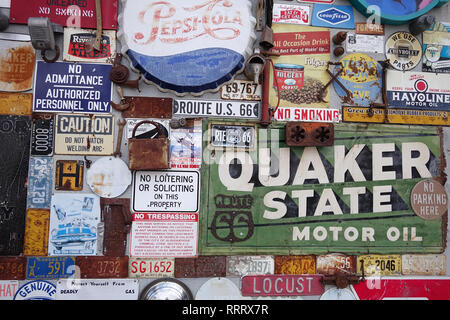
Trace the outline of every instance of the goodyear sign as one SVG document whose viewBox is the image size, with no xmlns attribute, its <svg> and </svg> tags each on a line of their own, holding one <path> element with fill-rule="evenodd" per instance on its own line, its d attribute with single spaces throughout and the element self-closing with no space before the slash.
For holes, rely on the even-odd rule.
<svg viewBox="0 0 450 320">
<path fill-rule="evenodd" d="M 283 128 L 259 129 L 257 150 L 253 152 L 231 150 L 210 152 L 210 156 L 202 167 L 202 185 L 206 196 L 202 198 L 200 254 L 319 254 L 336 251 L 345 253 L 438 252 L 443 251 L 443 220 L 425 221 L 413 212 L 410 202 L 410 193 L 416 182 L 441 175 L 441 138 L 437 128 L 384 125 L 337 124 L 335 128 L 335 145 L 327 147 L 287 147 Z"/>
</svg>

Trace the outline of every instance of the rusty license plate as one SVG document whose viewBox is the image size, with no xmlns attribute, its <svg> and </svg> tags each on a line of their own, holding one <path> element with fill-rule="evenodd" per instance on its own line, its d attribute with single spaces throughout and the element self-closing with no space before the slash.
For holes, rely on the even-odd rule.
<svg viewBox="0 0 450 320">
<path fill-rule="evenodd" d="M 128 104 L 129 108 L 122 112 L 123 118 L 157 118 L 172 119 L 173 98 L 140 97 L 125 97 L 123 104 Z"/>
<path fill-rule="evenodd" d="M 0 280 L 25 280 L 26 276 L 26 271 L 27 257 L 0 257 Z"/>
<path fill-rule="evenodd" d="M 128 256 L 118 257 L 92 256 L 77 256 L 75 263 L 80 269 L 80 278 L 87 278 L 91 279 L 96 278 L 128 278 L 128 266 L 129 260 Z"/>
<path fill-rule="evenodd" d="M 380 275 L 384 276 L 397 275 L 401 275 L 402 267 L 402 260 L 400 255 L 363 255 L 357 257 L 357 272 L 362 274 L 363 270 L 365 275 Z"/>
<path fill-rule="evenodd" d="M 239 277 L 247 275 L 272 274 L 274 274 L 274 265 L 275 265 L 273 256 L 226 256 L 227 266 L 227 276 L 237 276 Z"/>
<path fill-rule="evenodd" d="M 290 275 L 307 274 L 315 274 L 316 266 L 316 261 L 315 256 L 311 255 L 307 256 L 299 255 L 290 255 L 288 256 L 275 256 L 275 274 L 286 274 Z"/>
<path fill-rule="evenodd" d="M 243 80 L 234 80 L 234 81 L 221 87 L 220 94 L 221 92 L 221 99 L 228 100 L 244 100 L 257 101 L 261 100 L 262 96 L 262 86 L 251 81 Z"/>
<path fill-rule="evenodd" d="M 316 262 L 316 272 L 319 274 L 330 275 L 334 275 L 337 273 L 352 274 L 356 273 L 356 256 L 349 256 L 342 254 L 328 254 L 326 255 L 322 255 L 317 257 Z"/>
<path fill-rule="evenodd" d="M 254 276 L 244 276 L 241 281 L 241 290 L 243 296 L 303 296 L 320 295 L 324 293 L 324 286 L 322 282 L 323 275 L 256 275 Z"/>
<path fill-rule="evenodd" d="M 28 209 L 26 215 L 25 229 L 24 244 L 24 256 L 43 256 L 47 255 L 48 251 L 49 224 L 50 216 L 50 209 Z"/>
<path fill-rule="evenodd" d="M 200 256 L 197 258 L 175 258 L 175 278 L 190 278 L 213 277 L 226 277 L 226 256 Z"/>
<path fill-rule="evenodd" d="M 287 122 L 286 127 L 286 144 L 289 146 L 332 146 L 334 142 L 334 124 L 330 123 L 323 123 L 313 122 L 309 123 L 301 122 Z"/>
<path fill-rule="evenodd" d="M 133 257 L 129 257 L 129 278 L 151 278 L 174 277 L 174 270 L 175 258 L 149 258 Z"/>
<path fill-rule="evenodd" d="M 446 256 L 443 254 L 420 254 L 415 255 L 402 255 L 402 275 L 426 275 L 441 276 L 446 275 Z"/>
<path fill-rule="evenodd" d="M 81 191 L 83 188 L 83 179 L 84 165 L 84 161 L 68 160 L 59 160 L 56 162 L 55 183 L 55 190 L 74 191 Z"/>
<path fill-rule="evenodd" d="M 30 93 L 12 93 L 0 92 L 0 115 L 20 115 L 27 116 L 32 114 L 32 107 L 33 95 Z"/>
</svg>

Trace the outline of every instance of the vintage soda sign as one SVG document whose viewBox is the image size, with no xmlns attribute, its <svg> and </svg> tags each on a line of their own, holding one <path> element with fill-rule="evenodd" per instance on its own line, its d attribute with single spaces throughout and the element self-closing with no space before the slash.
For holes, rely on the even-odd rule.
<svg viewBox="0 0 450 320">
<path fill-rule="evenodd" d="M 34 94 L 33 109 L 34 112 L 62 112 L 85 113 L 93 114 L 100 113 L 110 113 L 111 109 L 110 103 L 112 94 L 112 83 L 109 77 L 109 73 L 112 67 L 110 64 L 76 63 L 78 64 L 63 62 L 47 63 L 43 61 L 38 61 L 36 66 L 35 83 L 39 84 Z"/>
<path fill-rule="evenodd" d="M 53 161 L 51 157 L 31 157 L 29 162 L 29 166 L 27 203 L 27 208 L 36 208 L 41 209 L 50 208 L 50 203 L 52 192 Z"/>
<path fill-rule="evenodd" d="M 319 147 L 288 147 L 285 143 L 285 127 L 280 125 L 271 129 L 259 128 L 257 149 L 253 152 L 234 150 L 209 152 L 202 167 L 202 192 L 200 254 L 320 254 L 333 251 L 339 248 L 338 252 L 349 254 L 364 252 L 386 253 L 395 250 L 414 253 L 432 253 L 441 252 L 446 235 L 442 218 L 426 222 L 412 211 L 410 197 L 411 191 L 418 181 L 433 177 L 440 177 L 445 166 L 441 159 L 441 136 L 437 127 L 342 124 L 334 124 L 334 145 Z"/>
<path fill-rule="evenodd" d="M 175 0 L 168 2 L 163 2 L 155 0 L 135 1 L 126 0 L 124 5 L 119 36 L 123 49 L 131 60 L 133 67 L 143 74 L 146 80 L 154 84 L 161 89 L 170 90 L 180 95 L 188 93 L 200 94 L 207 90 L 215 90 L 222 84 L 229 81 L 237 72 L 243 69 L 245 60 L 253 51 L 252 46 L 255 39 L 254 27 L 256 22 L 251 10 L 251 0 Z"/>
<path fill-rule="evenodd" d="M 30 42 L 1 40 L 0 45 L 0 91 L 6 91 L 13 92 L 26 91 L 32 89 L 35 64 L 35 51 Z"/>
<path fill-rule="evenodd" d="M 97 24 L 96 19 L 96 0 L 68 1 L 54 1 L 38 0 L 34 1 L 20 0 L 11 0 L 10 23 L 27 24 L 28 17 L 48 17 L 53 22 L 65 26 L 87 28 L 95 29 Z M 102 14 L 102 29 L 117 29 L 117 20 L 118 0 L 101 0 Z"/>
<path fill-rule="evenodd" d="M 386 89 L 389 107 L 403 109 L 437 111 L 450 111 L 450 90 L 446 84 L 450 82 L 450 75 L 446 74 L 438 74 L 426 72 L 404 72 L 392 70 L 387 70 Z"/>
<path fill-rule="evenodd" d="M 311 24 L 311 7 L 307 5 L 294 5 L 274 3 L 273 6 L 272 23 L 283 23 L 292 24 L 307 25 Z"/>
<path fill-rule="evenodd" d="M 353 6 L 335 5 L 331 6 L 327 4 L 315 4 L 313 9 L 312 20 L 312 25 L 314 26 L 325 27 L 338 28 L 353 29 L 354 27 Z"/>
</svg>

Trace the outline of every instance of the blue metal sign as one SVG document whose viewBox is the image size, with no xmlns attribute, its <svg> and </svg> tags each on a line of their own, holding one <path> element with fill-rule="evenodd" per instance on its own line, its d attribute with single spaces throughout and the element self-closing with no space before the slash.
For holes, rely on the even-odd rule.
<svg viewBox="0 0 450 320">
<path fill-rule="evenodd" d="M 33 112 L 68 112 L 96 114 L 99 113 L 110 113 L 111 109 L 110 103 L 112 94 L 112 86 L 109 74 L 112 66 L 108 64 L 94 64 L 55 62 L 57 63 L 46 63 L 42 61 L 38 61 L 36 66 L 35 83 L 35 91 L 33 105 Z"/>
<path fill-rule="evenodd" d="M 52 171 L 53 166 L 52 157 L 30 157 L 29 166 L 28 185 L 27 204 L 27 208 L 42 209 L 50 208 L 50 205 L 52 193 Z"/>
<path fill-rule="evenodd" d="M 56 279 L 67 278 L 71 277 L 74 273 L 75 269 L 75 257 L 66 256 L 68 257 L 28 257 L 27 262 L 26 279 Z"/>
<path fill-rule="evenodd" d="M 353 8 L 352 6 L 338 5 L 331 6 L 326 4 L 315 4 L 313 9 L 312 24 L 314 26 L 337 28 L 355 29 L 354 23 Z"/>
</svg>

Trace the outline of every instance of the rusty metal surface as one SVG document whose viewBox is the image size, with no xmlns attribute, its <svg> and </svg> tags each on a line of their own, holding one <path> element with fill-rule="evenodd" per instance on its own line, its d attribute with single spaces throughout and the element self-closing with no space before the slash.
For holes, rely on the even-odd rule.
<svg viewBox="0 0 450 320">
<path fill-rule="evenodd" d="M 446 275 L 446 256 L 443 254 L 429 254 L 425 255 L 402 255 L 402 275 L 421 275 L 438 276 L 442 276 Z"/>
<path fill-rule="evenodd" d="M 318 256 L 316 260 L 316 272 L 320 274 L 329 275 L 334 275 L 338 273 L 347 274 L 354 274 L 356 271 L 356 256 L 350 256 L 342 254 L 334 253 L 336 254 L 330 254 Z"/>
<path fill-rule="evenodd" d="M 103 254 L 106 256 L 110 256 L 117 257 L 125 255 L 127 240 L 127 234 L 129 233 L 132 220 L 132 217 L 130 211 L 130 199 L 120 198 L 122 199 L 111 199 L 101 198 L 100 202 L 102 210 L 102 219 L 104 223 Z"/>
<path fill-rule="evenodd" d="M 0 90 L 3 91 L 17 92 L 30 90 L 33 86 L 33 77 L 35 66 L 35 51 L 30 42 L 6 41 L 4 40 L 0 42 Z"/>
<path fill-rule="evenodd" d="M 27 258 L 25 257 L 12 256 L 8 257 L 0 257 L 0 280 L 25 280 L 26 276 L 26 270 Z"/>
<path fill-rule="evenodd" d="M 81 191 L 83 188 L 84 161 L 80 160 L 59 160 L 56 161 L 55 178 L 55 190 L 74 191 Z"/>
<path fill-rule="evenodd" d="M 350 285 L 356 285 L 365 280 L 364 278 L 357 275 L 351 274 L 344 274 L 342 273 L 338 272 L 333 275 L 329 276 L 330 275 L 325 275 L 322 280 L 323 285 L 333 285 L 338 286 L 336 287 L 340 289 L 344 289 L 346 288 Z"/>
<path fill-rule="evenodd" d="M 30 93 L 12 93 L 0 92 L 0 115 L 20 115 L 27 116 L 32 114 L 33 95 Z"/>
<path fill-rule="evenodd" d="M 173 99 L 171 98 L 142 97 L 135 97 L 125 96 L 123 103 L 125 104 L 129 104 L 129 108 L 127 110 L 123 111 L 122 116 L 125 118 L 164 118 L 168 119 L 172 118 Z"/>
<path fill-rule="evenodd" d="M 76 256 L 75 264 L 80 268 L 80 277 L 83 278 L 95 279 L 96 278 L 128 278 L 128 263 L 129 259 L 128 256 L 116 257 L 94 256 Z"/>
<path fill-rule="evenodd" d="M 174 273 L 176 278 L 189 278 L 212 277 L 226 277 L 226 256 L 200 256 L 197 258 L 175 258 L 175 271 Z"/>
<path fill-rule="evenodd" d="M 28 209 L 26 215 L 25 229 L 24 246 L 24 256 L 46 256 L 48 252 L 49 220 L 50 222 L 50 210 L 46 209 Z"/>
<path fill-rule="evenodd" d="M 275 262 L 275 274 L 286 274 L 290 275 L 303 274 L 316 274 L 316 259 L 314 255 L 289 255 L 285 256 L 274 256 Z"/>
<path fill-rule="evenodd" d="M 286 144 L 289 146 L 332 146 L 334 142 L 334 124 L 330 123 L 316 123 L 294 122 L 286 122 Z"/>
</svg>

